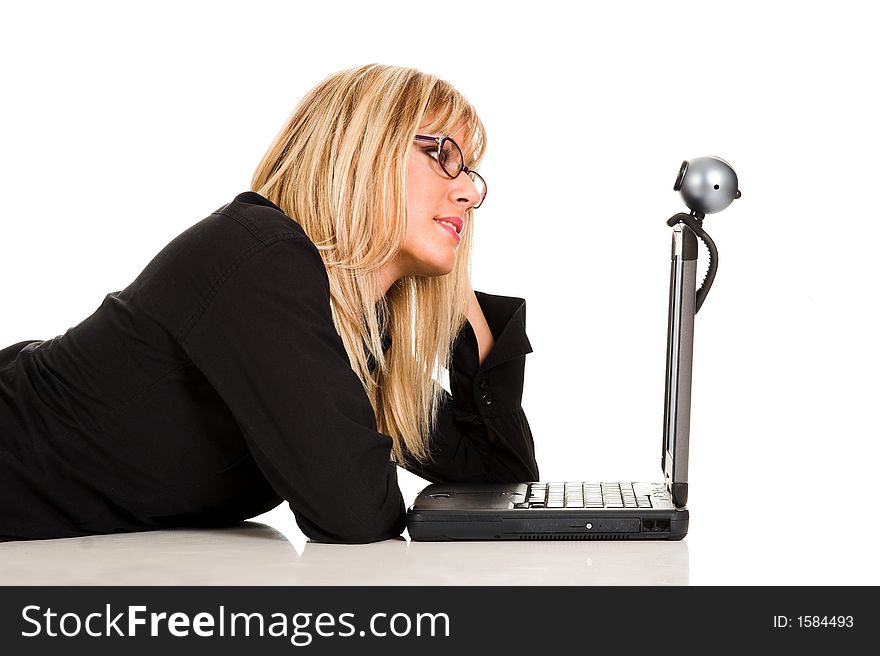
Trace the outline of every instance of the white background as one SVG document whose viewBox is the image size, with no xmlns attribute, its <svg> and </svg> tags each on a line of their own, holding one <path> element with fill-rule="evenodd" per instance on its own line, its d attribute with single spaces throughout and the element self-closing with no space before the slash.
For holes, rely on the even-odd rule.
<svg viewBox="0 0 880 656">
<path fill-rule="evenodd" d="M 58 335 L 96 310 L 106 293 L 124 288 L 170 239 L 247 188 L 254 168 L 300 96 L 338 69 L 374 62 L 413 66 L 450 80 L 477 106 L 489 133 L 489 151 L 480 169 L 489 184 L 489 198 L 477 217 L 473 277 L 475 289 L 527 298 L 530 343 L 524 405 L 534 433 L 543 480 L 659 480 L 670 230 L 664 221 L 685 207 L 672 188 L 681 160 L 716 154 L 733 164 L 743 197 L 704 224 L 721 251 L 718 278 L 696 322 L 688 547 L 691 584 L 880 584 L 876 562 L 878 445 L 877 207 L 878 149 L 876 66 L 880 53 L 867 3 L 717 3 L 713 2 L 541 3 L 251 2 L 3 3 L 0 43 L 0 295 L 0 345 Z M 298 548 L 304 542 L 285 505 L 259 519 L 280 528 Z M 401 471 L 401 486 L 409 503 L 425 482 Z"/>
</svg>

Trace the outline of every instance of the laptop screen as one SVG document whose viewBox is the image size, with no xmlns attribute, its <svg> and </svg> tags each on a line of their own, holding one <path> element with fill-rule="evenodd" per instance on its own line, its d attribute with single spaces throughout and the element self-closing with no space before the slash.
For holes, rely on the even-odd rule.
<svg viewBox="0 0 880 656">
<path fill-rule="evenodd" d="M 669 302 L 662 461 L 665 483 L 670 493 L 674 483 L 687 484 L 693 339 L 697 254 L 697 240 L 692 231 L 681 223 L 673 227 L 673 236 Z"/>
</svg>

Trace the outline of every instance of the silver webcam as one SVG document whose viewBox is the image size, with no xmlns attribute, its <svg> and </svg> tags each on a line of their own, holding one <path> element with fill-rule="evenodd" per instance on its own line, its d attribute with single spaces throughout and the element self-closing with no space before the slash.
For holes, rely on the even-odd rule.
<svg viewBox="0 0 880 656">
<path fill-rule="evenodd" d="M 716 157 L 701 157 L 689 161 L 685 160 L 682 164 L 673 190 L 680 192 L 685 203 L 700 220 L 707 214 L 717 213 L 729 206 L 734 200 L 740 198 L 741 194 L 738 188 L 738 178 L 732 167 L 723 159 Z"/>
</svg>

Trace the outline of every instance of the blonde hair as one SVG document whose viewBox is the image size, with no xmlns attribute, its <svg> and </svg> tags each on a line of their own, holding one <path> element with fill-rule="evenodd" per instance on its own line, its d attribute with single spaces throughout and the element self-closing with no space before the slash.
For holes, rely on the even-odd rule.
<svg viewBox="0 0 880 656">
<path fill-rule="evenodd" d="M 470 287 L 469 272 L 473 224 L 468 216 L 453 269 L 448 275 L 433 277 L 408 276 L 396 281 L 380 299 L 378 269 L 392 260 L 404 241 L 406 230 L 406 182 L 407 160 L 414 136 L 423 125 L 430 134 L 448 134 L 461 129 L 466 137 L 461 145 L 468 166 L 476 167 L 486 147 L 483 125 L 471 104 L 449 83 L 414 69 L 373 64 L 338 72 L 321 82 L 300 101 L 264 156 L 253 176 L 252 189 L 270 200 L 301 225 L 320 252 L 329 276 L 333 322 L 348 354 L 352 369 L 359 377 L 375 412 L 377 429 L 393 438 L 393 459 L 402 464 L 410 456 L 423 463 L 430 458 L 429 438 L 435 427 L 443 391 L 433 376 L 438 367 L 449 368 L 452 345 L 464 323 Z M 387 329 L 392 341 L 387 353 L 383 353 L 382 333 Z"/>
</svg>

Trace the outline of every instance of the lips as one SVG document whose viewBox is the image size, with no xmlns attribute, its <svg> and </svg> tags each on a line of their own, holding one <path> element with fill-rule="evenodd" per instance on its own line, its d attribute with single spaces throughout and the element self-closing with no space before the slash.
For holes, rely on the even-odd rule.
<svg viewBox="0 0 880 656">
<path fill-rule="evenodd" d="M 447 232 L 455 239 L 457 245 L 461 241 L 461 237 L 458 234 L 453 227 L 446 223 L 439 221 L 435 221 L 443 230 Z"/>
<path fill-rule="evenodd" d="M 435 221 L 440 222 L 447 222 L 455 230 L 456 234 L 460 235 L 462 231 L 463 227 L 463 220 L 456 216 L 449 216 L 447 217 L 439 217 L 434 219 Z"/>
</svg>

